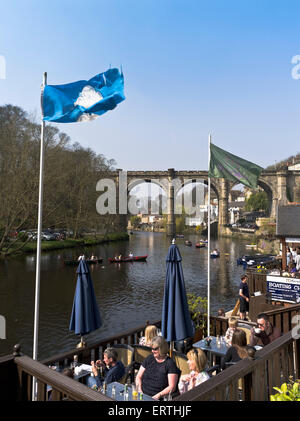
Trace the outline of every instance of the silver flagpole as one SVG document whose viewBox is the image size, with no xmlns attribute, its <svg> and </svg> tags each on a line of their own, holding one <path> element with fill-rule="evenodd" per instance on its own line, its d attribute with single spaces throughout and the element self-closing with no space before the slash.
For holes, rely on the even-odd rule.
<svg viewBox="0 0 300 421">
<path fill-rule="evenodd" d="M 207 260 L 207 299 L 208 303 L 207 314 L 207 336 L 210 336 L 210 234 L 211 208 L 210 201 L 211 185 L 211 181 L 209 176 L 208 179 L 208 208 L 207 206 L 208 212 L 208 239 Z M 208 172 L 210 168 L 210 152 L 211 134 L 209 134 L 208 149 Z"/>
<path fill-rule="evenodd" d="M 43 187 L 44 153 L 44 139 L 45 123 L 43 119 L 43 107 L 42 105 L 41 133 L 40 156 L 40 163 L 39 186 L 39 193 L 38 216 L 38 223 L 37 242 L 36 265 L 36 273 L 35 296 L 35 303 L 34 326 L 33 349 L 33 359 L 37 361 L 38 351 L 38 341 L 39 319 L 39 306 L 40 284 L 40 271 L 41 249 L 42 218 L 43 198 Z M 32 400 L 36 400 L 36 394 L 37 392 L 36 387 L 37 383 L 35 377 L 33 377 L 33 381 Z M 43 76 L 42 94 L 43 96 L 43 90 L 47 83 L 47 73 L 45 72 Z"/>
</svg>

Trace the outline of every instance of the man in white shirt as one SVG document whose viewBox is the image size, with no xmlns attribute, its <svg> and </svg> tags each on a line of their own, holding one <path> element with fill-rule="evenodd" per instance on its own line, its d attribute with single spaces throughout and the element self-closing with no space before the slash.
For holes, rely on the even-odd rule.
<svg viewBox="0 0 300 421">
<path fill-rule="evenodd" d="M 296 268 L 298 272 L 300 268 L 300 249 L 298 248 L 297 247 L 297 252 L 295 260 Z"/>
</svg>

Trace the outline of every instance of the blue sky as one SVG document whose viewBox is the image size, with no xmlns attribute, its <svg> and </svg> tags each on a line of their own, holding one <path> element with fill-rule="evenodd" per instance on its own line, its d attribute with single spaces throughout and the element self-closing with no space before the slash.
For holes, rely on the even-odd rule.
<svg viewBox="0 0 300 421">
<path fill-rule="evenodd" d="M 265 167 L 299 152 L 300 81 L 292 78 L 292 57 L 300 54 L 300 1 L 258 0 L 88 0 L 84 2 L 76 0 L 11 0 L 1 5 L 0 22 L 0 54 L 6 61 L 6 79 L 0 79 L 0 105 L 11 103 L 34 113 L 40 120 L 40 89 L 43 72 L 48 71 L 48 84 L 61 84 L 89 78 L 111 67 L 123 66 L 126 99 L 116 109 L 89 123 L 57 124 L 60 130 L 70 135 L 73 142 L 77 141 L 82 145 L 117 161 L 117 167 L 126 170 L 155 170 L 173 168 L 180 170 L 207 169 L 208 135 L 212 133 L 212 141 L 222 148 Z"/>
</svg>

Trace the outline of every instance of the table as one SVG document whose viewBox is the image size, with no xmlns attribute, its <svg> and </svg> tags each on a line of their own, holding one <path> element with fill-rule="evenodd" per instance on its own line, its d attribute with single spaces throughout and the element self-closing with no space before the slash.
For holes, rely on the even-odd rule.
<svg viewBox="0 0 300 421">
<path fill-rule="evenodd" d="M 212 340 L 209 347 L 205 343 L 205 339 L 203 339 L 193 344 L 193 347 L 198 348 L 208 353 L 209 353 L 209 361 L 210 365 L 221 363 L 220 362 L 221 357 L 223 357 L 226 355 L 227 351 L 230 346 L 227 345 L 224 340 L 220 341 L 220 346 L 217 346 L 216 336 L 209 336 Z M 220 361 L 214 361 L 214 357 L 218 357 L 215 359 Z"/>
<path fill-rule="evenodd" d="M 107 384 L 107 386 L 106 395 L 118 401 L 124 401 L 124 384 L 122 384 L 118 382 L 114 382 Z M 132 397 L 132 389 L 131 385 L 128 385 L 128 400 L 131 401 L 136 401 L 140 400 L 140 396 L 138 394 L 138 398 L 134 400 Z M 152 397 L 145 394 L 143 394 L 143 401 L 155 401 Z M 112 391 L 113 385 L 115 388 L 115 396 L 112 396 Z"/>
<path fill-rule="evenodd" d="M 118 382 L 113 382 L 108 384 L 107 383 L 107 387 L 106 394 L 107 396 L 114 399 L 118 401 L 124 401 L 124 384 L 122 384 Z M 91 371 L 83 369 L 78 375 L 74 375 L 74 380 L 80 381 L 84 383 L 85 385 L 85 379 L 86 377 L 91 375 Z M 131 385 L 128 385 L 128 400 L 131 401 L 135 401 L 132 397 L 132 389 Z M 155 401 L 152 397 L 145 394 L 143 394 L 143 401 Z M 112 396 L 112 391 L 113 385 L 115 388 L 115 396 Z M 135 400 L 139 400 L 140 396 L 138 394 L 138 398 Z"/>
</svg>

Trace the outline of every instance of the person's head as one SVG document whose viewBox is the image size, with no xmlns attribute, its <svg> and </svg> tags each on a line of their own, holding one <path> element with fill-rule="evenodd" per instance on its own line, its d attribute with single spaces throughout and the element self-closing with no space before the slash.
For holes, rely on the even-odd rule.
<svg viewBox="0 0 300 421">
<path fill-rule="evenodd" d="M 221 317 L 225 317 L 225 312 L 223 308 L 220 308 L 218 311 L 218 316 Z"/>
<path fill-rule="evenodd" d="M 167 341 L 161 336 L 155 336 L 151 341 L 152 355 L 153 353 L 154 358 L 161 357 L 166 357 L 168 353 L 169 349 L 169 347 Z"/>
<path fill-rule="evenodd" d="M 235 329 L 237 328 L 238 322 L 237 318 L 235 317 L 230 317 L 228 321 L 228 324 L 230 328 Z"/>
<path fill-rule="evenodd" d="M 200 373 L 201 372 L 205 369 L 207 363 L 207 359 L 205 353 L 200 349 L 192 349 L 187 353 L 188 361 L 188 365 L 190 370 L 196 371 Z"/>
<path fill-rule="evenodd" d="M 248 357 L 247 348 L 246 350 L 247 342 L 246 332 L 240 329 L 236 329 L 233 334 L 232 339 L 232 346 L 234 346 L 237 350 L 239 356 L 243 359 Z"/>
<path fill-rule="evenodd" d="M 232 343 L 233 347 L 235 345 L 242 347 L 245 347 L 247 344 L 247 340 L 245 331 L 244 331 L 240 329 L 236 329 L 233 334 L 232 339 Z"/>
<path fill-rule="evenodd" d="M 255 358 L 256 349 L 254 347 L 250 347 L 247 349 L 248 359 L 254 360 Z"/>
<path fill-rule="evenodd" d="M 246 275 L 242 275 L 241 277 L 241 281 L 245 283 L 246 281 L 247 283 L 248 277 L 247 275 Z"/>
<path fill-rule="evenodd" d="M 68 377 L 73 378 L 73 370 L 70 368 L 64 368 L 63 372 L 62 373 L 63 375 Z"/>
<path fill-rule="evenodd" d="M 257 324 L 259 328 L 263 331 L 264 331 L 269 328 L 270 323 L 268 317 L 268 316 L 263 313 L 257 315 Z"/>
<path fill-rule="evenodd" d="M 151 342 L 151 341 L 154 337 L 158 336 L 157 333 L 157 327 L 154 325 L 148 325 L 145 330 L 145 341 L 147 344 Z"/>
<path fill-rule="evenodd" d="M 106 348 L 103 354 L 103 359 L 104 363 L 108 366 L 114 366 L 118 359 L 118 355 L 117 351 L 113 348 Z"/>
</svg>

